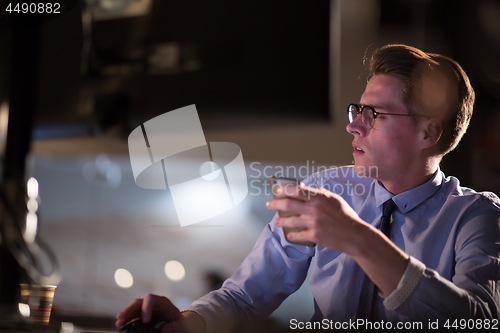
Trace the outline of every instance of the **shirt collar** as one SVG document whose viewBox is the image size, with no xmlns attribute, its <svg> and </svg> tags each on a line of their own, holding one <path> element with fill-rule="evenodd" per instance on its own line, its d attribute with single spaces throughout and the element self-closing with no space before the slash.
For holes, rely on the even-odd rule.
<svg viewBox="0 0 500 333">
<path fill-rule="evenodd" d="M 404 214 L 410 211 L 434 194 L 435 194 L 442 185 L 444 176 L 439 167 L 434 176 L 427 182 L 419 186 L 395 196 L 387 190 L 377 180 L 375 183 L 375 201 L 377 207 L 381 206 L 386 201 L 392 198 L 400 211 Z"/>
</svg>

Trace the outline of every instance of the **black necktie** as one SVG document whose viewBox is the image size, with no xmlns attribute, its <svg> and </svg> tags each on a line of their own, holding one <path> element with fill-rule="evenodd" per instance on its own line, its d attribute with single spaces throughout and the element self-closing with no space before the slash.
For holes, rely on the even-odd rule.
<svg viewBox="0 0 500 333">
<path fill-rule="evenodd" d="M 391 224 L 391 216 L 393 212 L 397 207 L 395 203 L 392 199 L 388 199 L 383 205 L 383 213 L 381 218 L 380 229 L 388 238 L 390 238 Z"/>
<path fill-rule="evenodd" d="M 357 312 L 356 318 L 375 320 L 377 319 L 376 309 L 376 305 L 378 301 L 378 287 L 370 280 L 366 274 L 365 274 L 359 302 Z M 391 223 L 391 216 L 393 212 L 397 207 L 395 203 L 392 199 L 388 199 L 383 205 L 383 213 L 381 218 L 381 222 L 379 227 L 382 232 L 390 239 Z"/>
</svg>

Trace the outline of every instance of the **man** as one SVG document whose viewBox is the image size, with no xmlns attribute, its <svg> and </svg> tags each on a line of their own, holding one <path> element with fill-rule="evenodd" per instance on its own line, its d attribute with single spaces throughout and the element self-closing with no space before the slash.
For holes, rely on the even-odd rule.
<svg viewBox="0 0 500 333">
<path fill-rule="evenodd" d="M 363 323 L 358 329 L 369 329 L 368 323 L 390 323 L 384 328 L 401 328 L 428 329 L 436 323 L 442 328 L 460 327 L 456 319 L 472 320 L 473 328 L 497 329 L 500 310 L 500 200 L 493 193 L 478 193 L 460 186 L 457 178 L 445 177 L 438 167 L 442 157 L 456 146 L 467 128 L 472 112 L 474 94 L 466 74 L 456 62 L 443 56 L 428 53 L 403 45 L 388 45 L 374 52 L 370 61 L 371 76 L 359 104 L 349 105 L 347 131 L 353 135 L 354 166 L 329 170 L 313 175 L 304 181 L 305 186 L 283 193 L 294 199 L 270 200 L 266 205 L 270 209 L 292 212 L 295 216 L 274 219 L 264 230 L 252 251 L 235 273 L 221 288 L 199 299 L 181 313 L 166 298 L 152 295 L 134 301 L 118 315 L 117 325 L 122 325 L 129 319 L 140 316 L 147 321 L 153 312 L 167 316 L 171 323 L 162 328 L 162 332 L 185 330 L 192 332 L 222 332 L 247 319 L 267 317 L 289 295 L 297 290 L 303 282 L 313 257 L 310 285 L 315 301 L 315 313 L 310 323 Z M 282 227 L 300 228 L 285 238 Z M 291 242 L 309 241 L 317 244 L 314 248 Z M 411 323 L 418 326 L 396 326 Z"/>
</svg>

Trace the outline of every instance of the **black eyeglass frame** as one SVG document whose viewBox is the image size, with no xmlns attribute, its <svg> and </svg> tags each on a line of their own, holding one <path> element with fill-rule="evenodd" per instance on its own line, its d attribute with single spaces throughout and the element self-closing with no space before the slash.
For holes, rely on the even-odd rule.
<svg viewBox="0 0 500 333">
<path fill-rule="evenodd" d="M 411 117 L 427 117 L 429 116 L 421 115 L 400 114 L 392 113 L 386 113 L 375 111 L 376 110 L 372 107 L 368 105 L 364 105 L 352 103 L 348 105 L 347 111 L 349 123 L 351 123 L 356 119 L 357 115 L 361 114 L 363 117 L 363 112 L 365 108 L 368 108 L 372 113 L 373 117 L 373 121 L 372 125 L 367 129 L 372 129 L 375 123 L 375 119 L 381 115 L 383 116 L 386 115 L 402 116 Z M 356 113 L 357 113 L 356 117 L 355 117 L 351 119 L 351 114 L 352 114 L 351 110 L 350 110 L 353 105 L 356 109 Z M 364 119 L 362 116 L 362 120 L 366 127 L 368 127 L 368 124 L 366 124 Z"/>
</svg>

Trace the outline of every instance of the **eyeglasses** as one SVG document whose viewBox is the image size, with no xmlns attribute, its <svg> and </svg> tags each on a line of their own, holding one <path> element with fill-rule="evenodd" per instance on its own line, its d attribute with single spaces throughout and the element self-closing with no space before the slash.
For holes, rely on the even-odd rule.
<svg viewBox="0 0 500 333">
<path fill-rule="evenodd" d="M 374 126 L 375 120 L 378 116 L 383 115 L 383 116 L 388 115 L 400 116 L 415 117 L 427 117 L 423 115 L 400 114 L 390 113 L 383 113 L 375 111 L 373 107 L 367 105 L 349 104 L 347 111 L 349 122 L 352 123 L 360 113 L 362 117 L 362 121 L 369 130 Z"/>
</svg>

